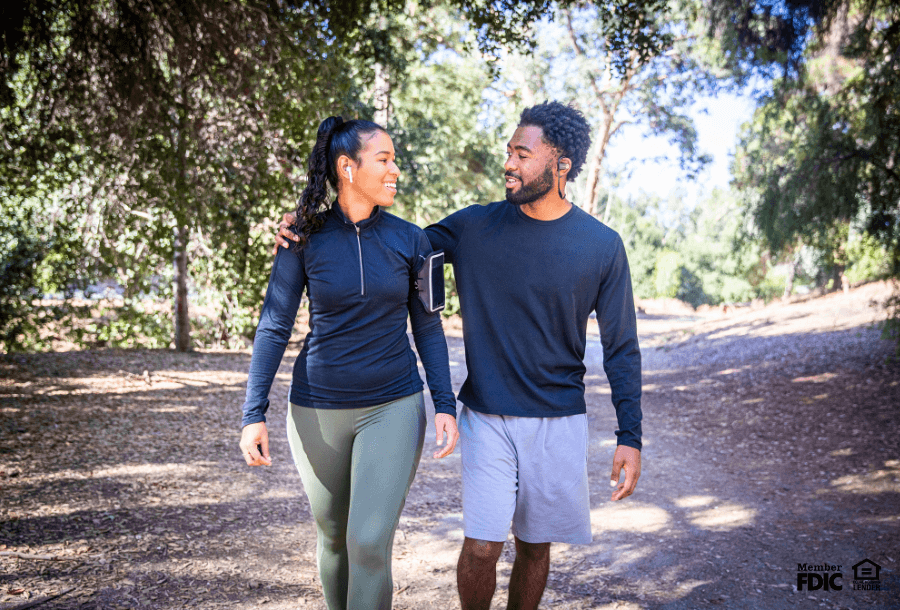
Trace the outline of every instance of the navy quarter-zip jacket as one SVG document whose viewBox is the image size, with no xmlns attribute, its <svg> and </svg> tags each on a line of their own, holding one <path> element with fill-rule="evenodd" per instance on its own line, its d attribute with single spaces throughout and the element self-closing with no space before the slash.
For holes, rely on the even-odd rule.
<svg viewBox="0 0 900 610">
<path fill-rule="evenodd" d="M 414 342 L 422 360 L 436 412 L 456 415 L 455 398 L 452 391 L 447 348 L 439 313 L 428 314 L 419 300 L 414 285 L 414 276 L 432 249 L 422 229 L 376 207 L 371 217 L 355 224 L 346 219 L 335 202 L 320 230 L 312 235 L 306 247 L 298 253 L 281 247 L 276 255 L 255 338 L 241 425 L 265 421 L 269 391 L 289 340 L 304 288 L 309 298 L 310 328 L 294 367 L 289 401 L 300 406 L 328 409 L 366 407 L 386 403 L 420 391 L 423 387 L 416 360 L 407 336 L 407 316 L 411 320 Z"/>
</svg>

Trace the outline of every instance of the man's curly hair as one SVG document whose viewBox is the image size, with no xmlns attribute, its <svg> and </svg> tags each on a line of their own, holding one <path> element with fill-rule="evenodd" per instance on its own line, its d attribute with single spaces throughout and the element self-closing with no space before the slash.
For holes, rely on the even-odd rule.
<svg viewBox="0 0 900 610">
<path fill-rule="evenodd" d="M 520 117 L 519 126 L 537 126 L 543 130 L 543 141 L 557 149 L 561 155 L 570 158 L 572 166 L 568 174 L 568 179 L 574 179 L 579 174 L 584 163 L 591 143 L 590 133 L 591 129 L 583 114 L 578 110 L 569 105 L 554 101 L 545 102 L 523 110 Z"/>
</svg>

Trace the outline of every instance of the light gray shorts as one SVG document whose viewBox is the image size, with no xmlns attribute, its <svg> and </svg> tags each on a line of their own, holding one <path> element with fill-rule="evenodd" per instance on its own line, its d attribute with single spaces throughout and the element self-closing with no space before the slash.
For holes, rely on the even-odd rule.
<svg viewBox="0 0 900 610">
<path fill-rule="evenodd" d="M 511 521 L 513 534 L 522 541 L 532 543 L 555 542 L 586 544 L 591 542 L 590 511 L 587 466 L 588 428 L 586 414 L 559 417 L 535 418 L 483 414 L 463 406 L 459 420 L 461 438 L 464 532 L 467 538 L 499 542 L 506 541 Z"/>
</svg>

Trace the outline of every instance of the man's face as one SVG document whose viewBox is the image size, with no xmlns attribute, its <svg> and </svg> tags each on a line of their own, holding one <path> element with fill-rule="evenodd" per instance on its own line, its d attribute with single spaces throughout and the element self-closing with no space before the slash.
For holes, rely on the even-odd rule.
<svg viewBox="0 0 900 610">
<path fill-rule="evenodd" d="M 522 205 L 532 203 L 543 197 L 553 188 L 554 182 L 553 166 L 558 156 L 557 151 L 542 140 L 542 128 L 535 126 L 519 126 L 507 146 L 507 159 L 505 164 L 506 188 L 506 198 L 511 204 Z"/>
</svg>

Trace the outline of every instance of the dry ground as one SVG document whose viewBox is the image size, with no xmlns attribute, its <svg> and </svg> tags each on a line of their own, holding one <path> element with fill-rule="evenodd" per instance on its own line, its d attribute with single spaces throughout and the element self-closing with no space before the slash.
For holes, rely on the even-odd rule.
<svg viewBox="0 0 900 610">
<path fill-rule="evenodd" d="M 588 546 L 553 545 L 551 577 L 542 607 L 624 609 L 761 608 L 900 608 L 900 365 L 889 359 L 894 346 L 880 339 L 870 301 L 886 294 L 888 287 L 876 284 L 818 299 L 754 309 L 696 312 L 673 303 L 645 303 L 639 323 L 644 361 L 644 472 L 634 497 L 610 504 L 608 482 L 616 426 L 594 324 L 587 356 L 594 543 Z M 282 419 L 295 348 L 286 355 L 274 389 L 270 423 L 275 463 L 270 469 L 247 469 L 237 449 L 239 413 L 250 355 L 246 352 L 177 354 L 163 351 L 91 351 L 0 357 L 0 609 L 17 608 L 67 590 L 64 595 L 36 606 L 41 609 L 192 608 L 324 608 L 315 572 L 314 531 L 307 502 L 289 456 Z M 403 514 L 394 549 L 395 608 L 456 608 L 455 562 L 462 537 L 458 454 L 436 462 L 427 450 Z M 841 565 L 842 591 L 795 591 L 798 563 Z M 880 564 L 883 592 L 852 591 L 853 565 L 866 558 Z M 465 376 L 459 329 L 447 326 L 456 388 Z M 500 562 L 496 608 L 504 608 L 512 555 L 508 546 Z"/>
</svg>

